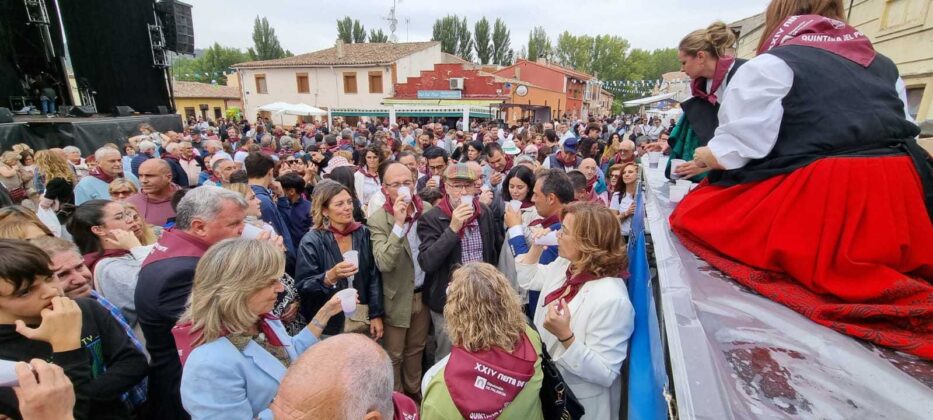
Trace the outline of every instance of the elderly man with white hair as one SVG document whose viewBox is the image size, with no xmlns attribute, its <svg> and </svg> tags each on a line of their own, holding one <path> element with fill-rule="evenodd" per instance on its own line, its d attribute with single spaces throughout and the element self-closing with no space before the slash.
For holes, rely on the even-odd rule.
<svg viewBox="0 0 933 420">
<path fill-rule="evenodd" d="M 74 191 L 75 195 L 75 204 L 79 205 L 87 201 L 94 199 L 110 199 L 109 186 L 110 182 L 118 178 L 124 177 L 139 188 L 139 181 L 132 173 L 123 173 L 123 166 L 120 152 L 116 149 L 109 147 L 102 147 L 95 152 L 95 156 L 98 166 L 93 170 L 77 184 Z"/>
<path fill-rule="evenodd" d="M 224 158 L 230 161 L 233 161 L 233 157 L 223 150 L 223 143 L 219 140 L 207 140 L 204 144 L 204 149 L 206 153 L 205 160 L 206 162 L 208 160 L 208 156 L 212 160 L 220 157 Z"/>
<path fill-rule="evenodd" d="M 132 175 L 138 176 L 139 167 L 143 162 L 156 156 L 157 148 L 156 144 L 149 140 L 144 140 L 139 142 L 137 155 L 132 159 L 130 164 Z"/>
</svg>

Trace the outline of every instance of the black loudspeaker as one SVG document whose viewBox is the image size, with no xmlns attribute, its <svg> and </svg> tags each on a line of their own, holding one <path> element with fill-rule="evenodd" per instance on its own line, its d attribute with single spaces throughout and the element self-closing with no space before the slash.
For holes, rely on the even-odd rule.
<svg viewBox="0 0 933 420">
<path fill-rule="evenodd" d="M 0 107 L 0 123 L 12 123 L 13 121 L 13 114 L 8 108 Z"/>
<path fill-rule="evenodd" d="M 164 28 L 164 35 L 167 49 L 182 54 L 194 55 L 194 42 L 192 12 L 191 11 L 192 6 L 188 4 L 172 0 L 164 0 L 156 3 L 156 10 Z"/>
<path fill-rule="evenodd" d="M 169 107 L 161 105 L 157 106 L 155 114 L 162 115 L 170 114 L 171 113 Z"/>
<path fill-rule="evenodd" d="M 135 113 L 134 109 L 128 106 L 116 106 L 114 109 L 113 114 L 120 117 L 131 116 Z"/>
<path fill-rule="evenodd" d="M 77 107 L 72 107 L 69 113 L 70 116 L 79 117 L 88 117 L 92 116 L 95 112 L 93 108 L 89 106 L 75 106 Z"/>
</svg>

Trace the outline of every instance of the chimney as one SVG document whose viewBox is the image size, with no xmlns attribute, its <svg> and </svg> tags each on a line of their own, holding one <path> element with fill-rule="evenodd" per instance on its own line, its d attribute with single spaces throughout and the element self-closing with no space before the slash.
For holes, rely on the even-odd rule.
<svg viewBox="0 0 933 420">
<path fill-rule="evenodd" d="M 338 59 L 342 59 L 345 57 L 344 48 L 344 43 L 341 39 L 337 39 L 336 43 L 335 44 L 336 55 Z"/>
<path fill-rule="evenodd" d="M 543 57 L 538 57 L 536 61 L 538 64 L 542 64 L 546 65 L 547 64 L 547 60 L 546 58 L 542 56 Z"/>
</svg>

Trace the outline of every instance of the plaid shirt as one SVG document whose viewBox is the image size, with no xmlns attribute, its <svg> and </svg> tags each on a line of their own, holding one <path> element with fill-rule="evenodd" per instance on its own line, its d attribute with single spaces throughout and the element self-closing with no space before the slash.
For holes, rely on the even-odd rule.
<svg viewBox="0 0 933 420">
<path fill-rule="evenodd" d="M 465 264 L 469 262 L 479 261 L 483 261 L 483 247 L 481 234 L 479 226 L 478 220 L 475 220 L 464 228 L 464 233 L 461 239 L 461 263 Z"/>
<path fill-rule="evenodd" d="M 95 291 L 91 290 L 91 297 L 108 310 L 124 330 L 135 347 L 146 355 L 144 347 L 138 339 L 119 309 Z M 139 407 L 147 400 L 148 379 L 143 377 L 143 380 L 121 396 L 121 399 L 133 410 Z"/>
</svg>

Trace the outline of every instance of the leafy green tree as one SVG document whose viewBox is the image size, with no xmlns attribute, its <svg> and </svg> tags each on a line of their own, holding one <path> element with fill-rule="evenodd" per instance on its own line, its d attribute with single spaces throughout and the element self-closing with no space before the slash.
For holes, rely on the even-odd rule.
<svg viewBox="0 0 933 420">
<path fill-rule="evenodd" d="M 546 57 L 550 55 L 551 47 L 551 43 L 545 31 L 544 27 L 539 26 L 534 28 L 530 34 L 527 49 L 527 56 L 528 60 L 534 61 L 541 57 Z"/>
<path fill-rule="evenodd" d="M 499 18 L 497 18 L 493 25 L 492 46 L 492 63 L 499 65 L 511 65 L 515 54 L 510 45 L 510 32 L 503 21 Z"/>
<path fill-rule="evenodd" d="M 466 16 L 461 21 L 458 27 L 458 42 L 457 55 L 467 61 L 472 61 L 472 54 L 473 46 L 472 35 L 468 27 Z"/>
<path fill-rule="evenodd" d="M 377 30 L 374 29 L 370 30 L 368 42 L 373 43 L 384 43 L 388 42 L 388 35 L 384 33 L 384 32 L 381 28 Z"/>
<path fill-rule="evenodd" d="M 354 20 L 353 27 L 353 43 L 366 43 L 366 35 L 365 27 L 361 24 L 360 24 L 359 20 Z"/>
<path fill-rule="evenodd" d="M 273 28 L 270 25 L 266 18 L 257 16 L 255 19 L 252 37 L 254 42 L 254 47 L 248 49 L 248 53 L 251 60 L 267 60 L 287 57 L 293 55 L 290 51 L 284 50 L 281 46 Z"/>
<path fill-rule="evenodd" d="M 342 19 L 337 21 L 338 38 L 347 44 L 353 43 L 353 19 L 348 16 Z"/>
<path fill-rule="evenodd" d="M 175 60 L 172 69 L 174 78 L 178 80 L 204 82 L 211 82 L 216 80 L 218 84 L 227 85 L 227 79 L 224 73 L 228 71 L 232 65 L 243 62 L 250 61 L 250 56 L 236 48 L 223 47 L 216 43 L 206 49 L 203 54 L 195 58 L 182 57 Z"/>
<path fill-rule="evenodd" d="M 432 29 L 432 41 L 439 41 L 443 52 L 450 54 L 458 54 L 459 50 L 461 24 L 459 18 L 455 15 L 449 15 L 442 18 L 438 18 L 435 22 Z"/>
<path fill-rule="evenodd" d="M 474 28 L 474 45 L 479 63 L 482 64 L 489 64 L 492 57 L 492 46 L 490 36 L 490 28 L 489 21 L 484 17 L 475 23 Z"/>
</svg>

